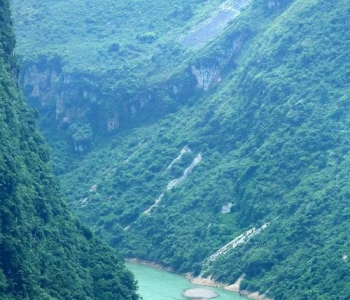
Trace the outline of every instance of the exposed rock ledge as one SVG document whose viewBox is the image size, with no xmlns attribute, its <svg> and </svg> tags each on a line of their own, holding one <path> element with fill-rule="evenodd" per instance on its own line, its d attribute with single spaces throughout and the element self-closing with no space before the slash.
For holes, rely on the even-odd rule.
<svg viewBox="0 0 350 300">
<path fill-rule="evenodd" d="M 234 292 L 238 293 L 251 299 L 260 300 L 274 300 L 270 298 L 269 298 L 262 294 L 262 295 L 257 292 L 253 292 L 242 290 L 240 290 L 240 284 L 243 279 L 243 274 L 234 284 L 228 285 L 223 283 L 219 283 L 215 281 L 209 276 L 208 278 L 198 277 L 193 277 L 192 274 L 188 273 L 186 274 L 185 274 L 187 279 L 193 283 L 198 285 L 209 286 L 220 288 Z"/>
</svg>

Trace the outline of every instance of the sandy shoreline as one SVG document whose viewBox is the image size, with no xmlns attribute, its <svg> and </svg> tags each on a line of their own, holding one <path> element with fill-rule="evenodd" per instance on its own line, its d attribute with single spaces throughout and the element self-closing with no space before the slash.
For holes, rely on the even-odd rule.
<svg viewBox="0 0 350 300">
<path fill-rule="evenodd" d="M 234 284 L 229 285 L 221 283 L 216 282 L 209 277 L 207 278 L 198 277 L 194 277 L 191 273 L 187 273 L 183 274 L 189 281 L 195 284 L 205 286 L 210 286 L 224 289 L 230 291 L 238 293 L 250 299 L 259 300 L 273 300 L 263 295 L 262 295 L 257 292 L 250 293 L 250 292 L 239 289 L 240 282 L 244 279 L 242 275 Z M 172 273 L 176 273 L 170 268 L 167 268 L 159 264 L 134 258 L 125 258 L 124 260 L 127 262 L 140 264 L 167 271 Z"/>
<path fill-rule="evenodd" d="M 213 280 L 210 277 L 206 278 L 198 277 L 194 277 L 190 274 L 188 273 L 184 275 L 186 276 L 186 278 L 191 282 L 195 284 L 206 286 L 210 286 L 224 289 L 230 291 L 238 293 L 250 299 L 259 300 L 273 300 L 263 295 L 262 295 L 257 292 L 253 292 L 253 293 L 243 290 L 239 290 L 240 283 L 243 279 L 243 275 L 233 284 L 229 285 L 221 283 L 219 283 Z"/>
</svg>

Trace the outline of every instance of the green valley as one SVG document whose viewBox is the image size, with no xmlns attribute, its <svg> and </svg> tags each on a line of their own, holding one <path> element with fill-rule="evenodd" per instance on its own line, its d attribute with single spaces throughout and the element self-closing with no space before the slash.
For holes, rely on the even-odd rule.
<svg viewBox="0 0 350 300">
<path fill-rule="evenodd" d="M 258 292 L 272 299 L 346 299 L 350 293 L 349 241 L 347 230 L 350 225 L 349 153 L 350 131 L 348 104 L 350 95 L 350 1 L 303 0 L 201 1 L 156 1 L 151 5 L 145 1 L 97 4 L 87 1 L 56 2 L 55 7 L 49 0 L 40 2 L 13 0 L 19 43 L 18 49 L 23 68 L 21 83 L 29 102 L 39 109 L 41 127 L 52 148 L 54 168 L 69 203 L 82 222 L 93 228 L 97 235 L 119 250 L 124 257 L 154 262 L 182 274 L 189 272 L 194 276 L 213 279 L 222 284 L 233 284 L 239 279 L 241 291 Z M 77 17 L 67 19 L 62 17 L 67 10 Z M 39 37 L 32 34 L 38 26 L 43 30 Z"/>
</svg>

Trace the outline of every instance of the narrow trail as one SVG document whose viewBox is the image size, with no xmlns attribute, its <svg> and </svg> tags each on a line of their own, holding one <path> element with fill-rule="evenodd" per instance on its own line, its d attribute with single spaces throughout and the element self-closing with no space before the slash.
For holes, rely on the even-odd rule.
<svg viewBox="0 0 350 300">
<path fill-rule="evenodd" d="M 207 264 L 214 261 L 221 256 L 226 254 L 229 250 L 231 250 L 235 248 L 239 245 L 243 243 L 246 243 L 250 238 L 259 233 L 266 228 L 269 224 L 270 223 L 266 223 L 261 226 L 259 229 L 253 228 L 240 235 L 233 240 L 222 247 L 213 254 L 210 256 L 205 260 L 205 264 Z"/>
<path fill-rule="evenodd" d="M 193 160 L 189 167 L 185 169 L 184 173 L 183 174 L 180 178 L 175 179 L 169 182 L 167 186 L 167 190 L 170 190 L 178 185 L 184 181 L 192 171 L 197 164 L 202 160 L 202 157 L 200 153 L 193 159 Z"/>
<path fill-rule="evenodd" d="M 162 199 L 164 195 L 165 194 L 161 194 L 155 201 L 156 202 L 152 205 L 146 210 L 141 214 L 145 215 L 143 214 L 149 214 L 153 208 L 157 206 L 158 204 Z"/>
<path fill-rule="evenodd" d="M 200 162 L 202 158 L 201 154 L 198 154 L 196 158 L 195 157 L 189 167 L 186 168 L 182 176 L 169 182 L 166 189 L 170 190 L 178 185 L 184 181 L 192 171 L 196 165 Z M 150 214 L 151 210 L 159 204 L 164 196 L 163 192 L 155 201 L 153 205 L 152 205 L 141 214 L 144 215 Z M 174 163 L 182 158 L 182 157 L 185 153 L 190 152 L 190 150 L 186 145 L 181 151 L 180 155 L 172 161 L 172 163 L 168 166 L 167 170 L 171 168 Z"/>
<path fill-rule="evenodd" d="M 170 163 L 166 169 L 168 172 L 176 162 L 182 159 L 183 155 L 187 153 L 190 153 L 191 151 L 186 145 L 181 151 L 179 155 Z"/>
<path fill-rule="evenodd" d="M 170 190 L 182 183 L 182 182 L 186 180 L 186 179 L 193 170 L 196 165 L 199 164 L 202 159 L 202 156 L 200 152 L 193 160 L 189 166 L 185 169 L 182 176 L 169 182 L 166 188 L 166 190 Z M 186 145 L 181 151 L 179 155 L 170 163 L 166 169 L 167 171 L 171 169 L 174 164 L 178 161 L 181 160 L 184 154 L 191 152 L 191 151 Z M 142 216 L 149 215 L 154 207 L 157 207 L 158 205 L 162 200 L 164 196 L 163 192 L 154 202 L 154 204 L 153 204 L 144 211 L 142 212 L 140 216 Z M 124 228 L 125 231 L 130 229 L 130 227 L 135 221 L 134 222 L 130 224 Z"/>
</svg>

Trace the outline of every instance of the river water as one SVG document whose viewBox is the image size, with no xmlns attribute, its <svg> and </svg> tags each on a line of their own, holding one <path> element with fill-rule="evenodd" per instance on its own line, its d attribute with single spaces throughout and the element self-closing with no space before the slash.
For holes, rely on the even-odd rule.
<svg viewBox="0 0 350 300">
<path fill-rule="evenodd" d="M 127 268 L 134 273 L 135 278 L 138 282 L 139 289 L 139 293 L 143 298 L 143 300 L 184 300 L 186 299 L 182 294 L 185 290 L 193 288 L 202 288 L 214 291 L 219 295 L 215 300 L 244 300 L 248 298 L 239 295 L 239 294 L 221 289 L 210 287 L 194 285 L 183 276 L 175 274 L 162 270 L 139 264 L 131 263 L 126 263 Z"/>
</svg>

